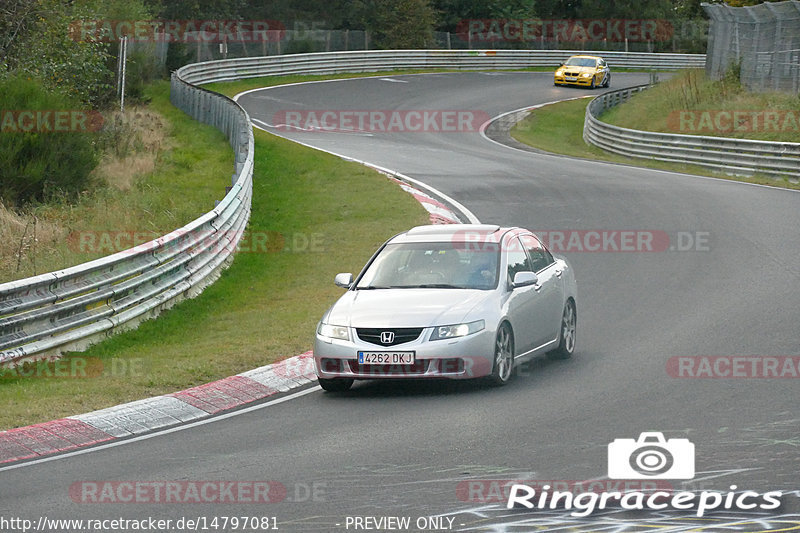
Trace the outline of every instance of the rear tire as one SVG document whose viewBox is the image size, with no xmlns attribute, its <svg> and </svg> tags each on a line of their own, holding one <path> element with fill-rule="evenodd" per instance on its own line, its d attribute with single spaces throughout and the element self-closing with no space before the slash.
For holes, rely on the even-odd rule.
<svg viewBox="0 0 800 533">
<path fill-rule="evenodd" d="M 338 378 L 330 379 L 318 378 L 319 386 L 324 390 L 328 392 L 342 392 L 346 391 L 350 389 L 354 381 L 353 379 L 345 378 Z"/>
<path fill-rule="evenodd" d="M 561 324 L 559 332 L 559 344 L 557 348 L 547 354 L 552 359 L 567 359 L 571 357 L 575 350 L 576 334 L 576 309 L 573 300 L 568 300 L 563 311 Z"/>
<path fill-rule="evenodd" d="M 514 344 L 513 335 L 510 328 L 507 324 L 502 324 L 498 330 L 495 343 L 493 367 L 489 380 L 493 385 L 500 386 L 507 384 L 510 380 L 512 376 L 514 357 Z"/>
</svg>

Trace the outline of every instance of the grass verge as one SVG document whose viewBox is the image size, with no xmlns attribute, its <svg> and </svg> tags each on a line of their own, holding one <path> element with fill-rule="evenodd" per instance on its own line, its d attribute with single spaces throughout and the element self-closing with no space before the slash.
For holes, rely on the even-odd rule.
<svg viewBox="0 0 800 533">
<path fill-rule="evenodd" d="M 796 95 L 778 92 L 750 92 L 741 87 L 737 70 L 732 70 L 720 80 L 709 80 L 703 70 L 692 69 L 681 72 L 672 78 L 634 96 L 623 106 L 618 106 L 603 114 L 603 121 L 627 128 L 659 132 L 800 143 L 800 98 Z M 734 112 L 739 114 L 734 124 Z"/>
<path fill-rule="evenodd" d="M 150 106 L 130 113 L 129 120 L 143 123 L 140 129 L 147 138 L 140 150 L 126 148 L 120 157 L 111 156 L 96 169 L 105 185 L 81 198 L 76 204 L 58 203 L 37 206 L 19 214 L 0 206 L 0 227 L 3 237 L 0 243 L 0 283 L 56 270 L 91 260 L 127 248 L 125 238 L 135 233 L 156 237 L 181 226 L 214 207 L 214 200 L 222 199 L 233 165 L 233 154 L 223 134 L 211 127 L 198 124 L 169 103 L 169 82 L 164 81 L 148 86 L 146 96 L 152 100 Z M 132 128 L 113 129 L 120 135 L 119 142 L 128 142 Z M 153 162 L 140 157 L 148 151 L 157 151 Z M 165 136 L 156 147 L 149 143 L 158 135 Z M 117 236 L 121 238 L 119 246 L 114 242 Z"/>
<path fill-rule="evenodd" d="M 732 176 L 695 165 L 679 164 L 627 157 L 607 152 L 595 146 L 586 144 L 582 136 L 586 106 L 591 100 L 587 98 L 558 103 L 536 109 L 527 117 L 515 125 L 510 132 L 512 137 L 518 141 L 536 148 L 552 153 L 594 160 L 599 160 L 636 166 L 726 179 L 794 189 L 800 189 L 800 185 L 791 182 L 758 175 L 749 177 Z"/>
<path fill-rule="evenodd" d="M 0 380 L 0 428 L 10 428 L 101 408 L 145 397 L 172 392 L 248 370 L 310 349 L 316 322 L 330 303 L 342 292 L 331 283 L 334 274 L 341 271 L 358 271 L 376 247 L 393 234 L 428 220 L 426 211 L 409 195 L 381 175 L 370 169 L 256 130 L 253 206 L 249 228 L 250 233 L 269 236 L 272 252 L 239 253 L 231 267 L 196 299 L 186 301 L 156 319 L 141 324 L 137 330 L 120 334 L 81 353 L 71 354 L 59 364 L 66 368 L 92 369 L 87 377 L 5 376 Z"/>
</svg>

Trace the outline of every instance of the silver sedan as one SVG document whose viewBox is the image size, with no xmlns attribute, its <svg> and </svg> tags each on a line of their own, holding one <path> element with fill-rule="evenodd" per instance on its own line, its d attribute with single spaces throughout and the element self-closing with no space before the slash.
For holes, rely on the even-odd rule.
<svg viewBox="0 0 800 533">
<path fill-rule="evenodd" d="M 541 353 L 558 358 L 569 358 L 575 350 L 577 287 L 573 270 L 564 258 L 554 257 L 534 234 L 521 228 L 505 228 L 494 225 L 432 225 L 415 227 L 388 240 L 374 255 L 355 280 L 351 273 L 337 274 L 335 284 L 348 290 L 323 316 L 317 327 L 314 349 L 316 373 L 322 388 L 328 391 L 347 391 L 356 379 L 445 378 L 459 379 L 485 377 L 499 385 L 507 384 L 515 366 Z"/>
</svg>

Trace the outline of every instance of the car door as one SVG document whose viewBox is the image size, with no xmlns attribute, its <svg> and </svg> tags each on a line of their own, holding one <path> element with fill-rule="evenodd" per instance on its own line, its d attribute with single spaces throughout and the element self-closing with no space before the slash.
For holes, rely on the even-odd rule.
<svg viewBox="0 0 800 533">
<path fill-rule="evenodd" d="M 536 317 L 538 313 L 537 306 L 537 286 L 533 285 L 515 288 L 511 287 L 515 273 L 523 271 L 532 271 L 529 258 L 518 238 L 514 236 L 509 239 L 507 244 L 504 248 L 507 268 L 505 273 L 500 273 L 506 278 L 500 283 L 504 283 L 508 292 L 506 304 L 506 315 L 512 326 L 515 346 L 515 356 L 524 353 L 534 348 L 539 335 Z"/>
<path fill-rule="evenodd" d="M 522 235 L 520 239 L 527 254 L 533 271 L 537 274 L 539 281 L 535 290 L 536 306 L 536 324 L 534 328 L 537 336 L 534 342 L 536 348 L 557 338 L 562 318 L 564 297 L 564 284 L 561 271 L 558 264 L 553 257 L 534 235 Z"/>
<path fill-rule="evenodd" d="M 596 83 L 600 84 L 604 83 L 607 75 L 608 69 L 607 65 L 603 59 L 599 59 L 597 63 L 598 67 L 598 77 Z"/>
</svg>

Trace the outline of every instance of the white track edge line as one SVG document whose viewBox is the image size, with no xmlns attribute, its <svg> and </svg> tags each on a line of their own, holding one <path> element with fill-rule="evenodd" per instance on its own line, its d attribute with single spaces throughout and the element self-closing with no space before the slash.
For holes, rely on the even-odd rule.
<svg viewBox="0 0 800 533">
<path fill-rule="evenodd" d="M 179 425 L 145 434 L 127 438 L 118 438 L 109 442 L 84 448 L 61 454 L 44 457 L 0 468 L 0 472 L 16 469 L 94 452 L 160 436 L 211 423 L 286 402 L 322 389 L 317 385 L 311 387 L 283 397 L 256 405 L 239 409 L 220 415 L 211 415 L 207 418 L 193 422 Z"/>
</svg>

